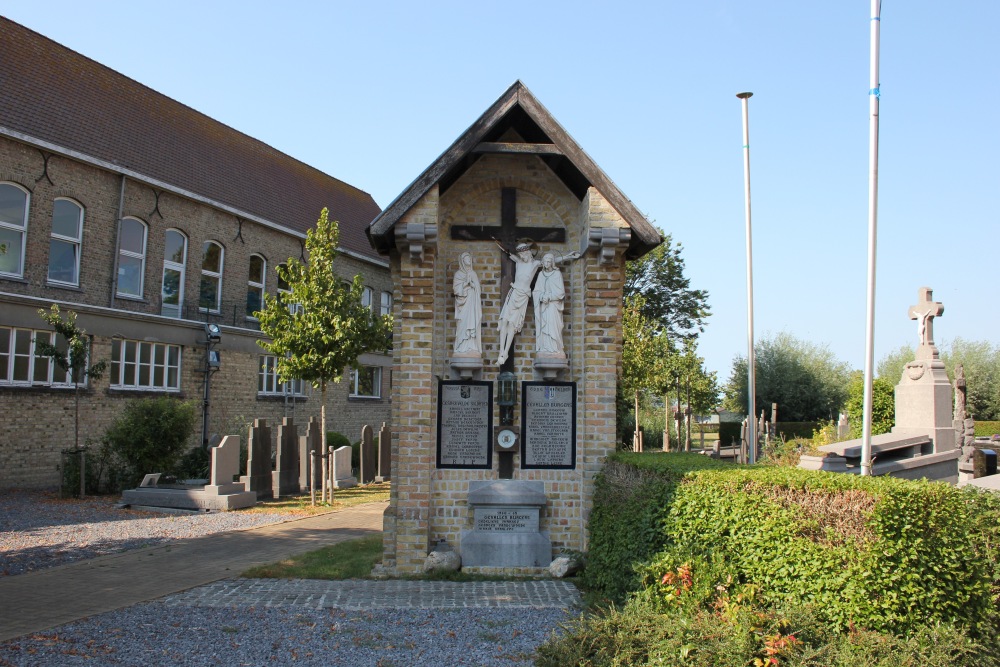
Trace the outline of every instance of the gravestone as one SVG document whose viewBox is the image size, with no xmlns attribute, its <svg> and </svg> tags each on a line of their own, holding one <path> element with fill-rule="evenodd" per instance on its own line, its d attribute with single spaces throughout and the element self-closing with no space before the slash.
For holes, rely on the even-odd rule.
<svg viewBox="0 0 1000 667">
<path fill-rule="evenodd" d="M 352 449 L 350 446 L 343 446 L 333 451 L 331 471 L 332 485 L 333 488 L 348 488 L 357 486 L 358 482 L 356 477 L 353 476 L 351 463 Z"/>
<path fill-rule="evenodd" d="M 234 477 L 239 473 L 240 441 L 239 436 L 225 436 L 218 445 L 210 449 L 211 466 L 210 471 L 210 486 L 223 487 L 234 484 Z"/>
<path fill-rule="evenodd" d="M 255 492 L 258 499 L 272 497 L 272 473 L 271 454 L 272 448 L 270 428 L 268 427 L 265 419 L 255 419 L 249 429 L 247 472 L 245 484 L 246 490 Z"/>
<path fill-rule="evenodd" d="M 361 484 L 369 484 L 374 482 L 377 472 L 377 459 L 378 453 L 373 438 L 373 434 L 371 426 L 366 424 L 362 427 L 361 434 L 360 457 L 360 470 L 359 472 Z"/>
<path fill-rule="evenodd" d="M 272 486 L 275 499 L 281 496 L 298 494 L 300 490 L 299 481 L 299 465 L 297 433 L 293 418 L 284 417 L 277 429 L 276 438 L 276 446 L 275 469 L 272 474 Z"/>
<path fill-rule="evenodd" d="M 305 435 L 299 437 L 299 482 L 301 490 L 312 489 L 317 490 L 321 488 L 322 476 L 321 466 L 315 465 L 312 454 L 314 452 L 319 453 L 322 449 L 322 436 L 320 422 L 315 416 L 310 416 Z"/>
<path fill-rule="evenodd" d="M 376 483 L 382 483 L 391 479 L 391 432 L 386 423 L 383 422 L 379 432 L 378 451 L 378 472 L 375 479 Z"/>
<path fill-rule="evenodd" d="M 554 549 L 587 550 L 586 523 L 591 510 L 595 478 L 616 442 L 615 384 L 622 342 L 620 314 L 627 259 L 639 258 L 662 242 L 659 233 L 520 82 L 516 82 L 448 149 L 371 223 L 367 232 L 374 247 L 389 258 L 394 286 L 394 357 L 390 503 L 383 517 L 385 570 L 399 574 L 420 573 L 430 550 L 443 542 L 453 546 L 466 568 L 507 568 L 526 573 L 548 566 Z"/>
</svg>

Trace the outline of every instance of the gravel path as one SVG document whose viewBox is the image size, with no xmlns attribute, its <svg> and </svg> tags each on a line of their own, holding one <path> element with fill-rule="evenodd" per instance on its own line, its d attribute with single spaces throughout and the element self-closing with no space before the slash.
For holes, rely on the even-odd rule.
<svg viewBox="0 0 1000 667">
<path fill-rule="evenodd" d="M 453 665 L 502 666 L 531 664 L 533 651 L 550 636 L 554 628 L 571 616 L 561 609 L 381 610 L 363 612 L 334 609 L 258 608 L 225 609 L 168 607 L 157 601 L 105 614 L 0 645 L 0 665 L 85 665 L 96 667 L 123 665 L 262 665 L 400 667 Z"/>
<path fill-rule="evenodd" d="M 294 518 L 287 515 L 238 512 L 191 514 L 164 514 L 114 508 L 117 498 L 91 497 L 83 499 L 59 499 L 56 493 L 25 491 L 0 493 L 0 576 L 14 575 L 131 549 L 153 546 L 167 541 L 255 527 L 279 522 Z"/>
</svg>

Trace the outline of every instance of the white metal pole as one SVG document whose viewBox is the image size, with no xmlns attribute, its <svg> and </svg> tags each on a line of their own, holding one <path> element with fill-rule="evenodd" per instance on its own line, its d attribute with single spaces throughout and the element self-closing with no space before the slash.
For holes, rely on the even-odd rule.
<svg viewBox="0 0 1000 667">
<path fill-rule="evenodd" d="M 742 102 L 743 138 L 743 149 L 745 184 L 746 249 L 747 257 L 748 347 L 748 404 L 749 414 L 747 434 L 748 438 L 748 462 L 752 464 L 756 462 L 756 438 L 755 371 L 753 307 L 752 239 L 751 216 L 750 175 L 748 112 L 748 99 L 754 94 L 750 92 L 743 92 L 736 95 Z"/>
<path fill-rule="evenodd" d="M 869 159 L 869 210 L 868 249 L 867 303 L 863 414 L 861 465 L 861 475 L 866 476 L 871 475 L 872 452 L 871 445 L 873 376 L 874 364 L 874 322 L 875 300 L 878 185 L 879 84 L 880 0 L 871 0 L 870 41 L 870 85 L 869 94 L 870 122 Z"/>
</svg>

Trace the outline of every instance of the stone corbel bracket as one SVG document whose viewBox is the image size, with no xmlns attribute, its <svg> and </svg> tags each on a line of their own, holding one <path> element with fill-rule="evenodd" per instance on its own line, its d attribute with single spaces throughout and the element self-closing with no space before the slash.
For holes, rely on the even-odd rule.
<svg viewBox="0 0 1000 667">
<path fill-rule="evenodd" d="M 395 226 L 395 234 L 397 245 L 401 253 L 409 252 L 411 259 L 418 263 L 422 263 L 425 244 L 436 244 L 438 232 L 436 223 L 429 223 L 410 222 Z"/>
<path fill-rule="evenodd" d="M 599 256 L 599 264 L 604 265 L 613 264 L 618 246 L 629 244 L 631 237 L 631 228 L 604 227 L 602 228 L 590 228 L 589 233 L 589 247 L 597 249 Z"/>
</svg>

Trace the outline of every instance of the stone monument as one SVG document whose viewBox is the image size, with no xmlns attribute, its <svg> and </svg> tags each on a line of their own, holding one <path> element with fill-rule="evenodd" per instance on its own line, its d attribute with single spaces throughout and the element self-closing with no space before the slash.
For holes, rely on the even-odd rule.
<svg viewBox="0 0 1000 667">
<path fill-rule="evenodd" d="M 958 482 L 958 461 L 961 451 L 957 442 L 952 407 L 952 387 L 933 339 L 934 319 L 944 314 L 943 304 L 933 301 L 931 288 L 923 287 L 918 290 L 918 303 L 908 309 L 909 318 L 917 321 L 918 344 L 915 360 L 906 364 L 895 390 L 895 424 L 890 433 L 872 436 L 872 473 L 911 479 L 927 479 L 952 482 Z M 847 472 L 860 472 L 861 440 L 855 439 L 820 447 L 821 451 L 845 458 Z"/>
<path fill-rule="evenodd" d="M 421 572 L 429 553 L 455 549 L 466 569 L 542 573 L 558 549 L 585 551 L 594 480 L 616 441 L 615 385 L 622 344 L 621 315 L 625 259 L 640 258 L 663 240 L 648 221 L 519 81 L 515 83 L 463 134 L 371 223 L 367 232 L 376 250 L 389 257 L 394 285 L 394 367 L 392 389 L 392 485 L 384 522 L 384 568 L 400 574 Z"/>
<path fill-rule="evenodd" d="M 274 498 L 297 494 L 300 490 L 299 477 L 300 473 L 299 466 L 298 436 L 293 418 L 284 417 L 277 429 L 275 467 L 272 473 L 272 486 Z"/>
<path fill-rule="evenodd" d="M 247 474 L 244 479 L 247 491 L 255 492 L 258 499 L 272 497 L 272 472 L 271 455 L 272 447 L 270 430 L 265 419 L 255 419 L 249 428 Z"/>
</svg>

